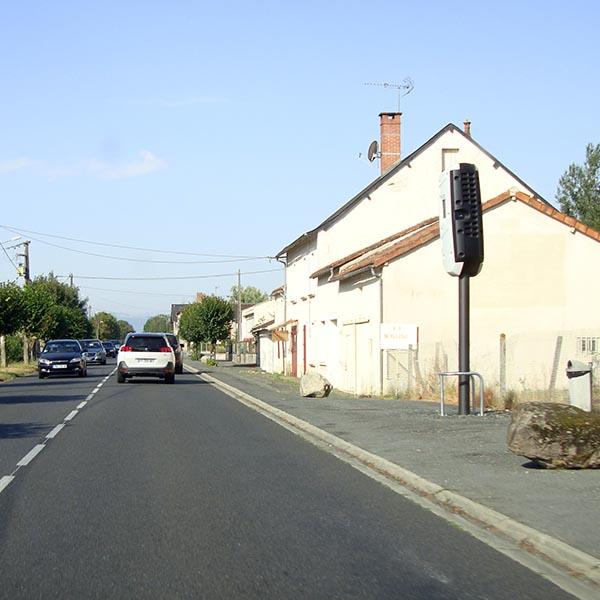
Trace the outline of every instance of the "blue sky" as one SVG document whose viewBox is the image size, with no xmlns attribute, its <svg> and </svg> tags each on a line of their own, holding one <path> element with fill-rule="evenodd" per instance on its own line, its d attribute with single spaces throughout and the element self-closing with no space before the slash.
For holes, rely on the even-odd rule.
<svg viewBox="0 0 600 600">
<path fill-rule="evenodd" d="M 0 174 L 1 224 L 30 232 L 32 273 L 75 274 L 75 282 L 96 310 L 107 310 L 140 326 L 148 315 L 169 311 L 171 304 L 191 299 L 197 290 L 227 296 L 240 268 L 243 283 L 269 291 L 283 282 L 279 263 L 265 259 L 236 261 L 226 256 L 269 257 L 306 230 L 312 229 L 378 175 L 378 167 L 358 157 L 378 135 L 378 112 L 397 109 L 394 90 L 362 85 L 366 82 L 399 82 L 411 76 L 415 90 L 401 100 L 404 154 L 411 152 L 448 123 L 471 119 L 474 138 L 548 200 L 553 202 L 558 179 L 571 162 L 582 162 L 586 143 L 600 143 L 597 29 L 600 5 L 590 1 L 452 2 L 293 2 L 69 2 L 57 0 L 50 3 L 28 1 L 3 3 L 0 14 Z M 224 256 L 216 257 L 151 253 L 47 237 L 43 233 L 109 244 Z M 125 280 L 87 279 L 83 277 L 180 277 L 203 276 L 199 279 Z M 0 280 L 14 279 L 14 267 L 4 254 L 0 259 Z M 85 255 L 81 251 L 131 259 L 175 262 L 136 262 Z M 16 234 L 3 229 L 0 242 Z M 232 260 L 202 265 L 199 260 Z"/>
</svg>

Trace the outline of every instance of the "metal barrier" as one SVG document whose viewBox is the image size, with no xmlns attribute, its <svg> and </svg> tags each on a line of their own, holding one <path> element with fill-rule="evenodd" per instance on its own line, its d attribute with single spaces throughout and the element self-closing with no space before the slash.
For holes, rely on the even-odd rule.
<svg viewBox="0 0 600 600">
<path fill-rule="evenodd" d="M 440 380 L 440 390 L 441 394 L 440 399 L 440 412 L 441 416 L 445 416 L 444 391 L 444 378 L 450 376 L 468 376 L 470 379 L 473 399 L 475 395 L 475 385 L 474 376 L 479 378 L 480 382 L 480 416 L 484 416 L 484 381 L 482 376 L 480 373 L 473 371 L 467 371 L 463 372 L 459 371 L 453 372 L 442 372 L 438 373 Z"/>
</svg>

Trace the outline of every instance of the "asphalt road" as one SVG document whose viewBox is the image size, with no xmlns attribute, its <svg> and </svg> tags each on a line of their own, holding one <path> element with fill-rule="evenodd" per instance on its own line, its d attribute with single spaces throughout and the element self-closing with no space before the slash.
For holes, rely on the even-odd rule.
<svg viewBox="0 0 600 600">
<path fill-rule="evenodd" d="M 239 403 L 190 374 L 178 376 L 175 386 L 141 380 L 119 385 L 114 375 L 98 387 L 115 366 L 91 367 L 88 379 L 26 379 L 0 386 L 0 476 L 15 476 L 0 494 L 0 598 L 288 598 L 557 599 L 571 597 L 546 580 Z M 55 429 L 78 405 L 82 406 L 58 433 Z M 23 461 L 40 443 L 45 445 L 33 459 Z"/>
</svg>

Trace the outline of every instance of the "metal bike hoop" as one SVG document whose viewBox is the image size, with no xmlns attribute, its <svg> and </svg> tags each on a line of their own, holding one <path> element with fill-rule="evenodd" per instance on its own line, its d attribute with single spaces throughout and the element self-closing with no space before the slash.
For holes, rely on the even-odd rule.
<svg viewBox="0 0 600 600">
<path fill-rule="evenodd" d="M 482 376 L 479 372 L 471 371 L 455 371 L 451 372 L 439 372 L 438 375 L 440 379 L 440 415 L 445 417 L 444 378 L 450 376 L 468 376 L 471 383 L 472 396 L 474 399 L 475 393 L 475 382 L 474 377 L 479 378 L 480 388 L 480 410 L 479 415 L 484 417 L 484 381 Z"/>
</svg>

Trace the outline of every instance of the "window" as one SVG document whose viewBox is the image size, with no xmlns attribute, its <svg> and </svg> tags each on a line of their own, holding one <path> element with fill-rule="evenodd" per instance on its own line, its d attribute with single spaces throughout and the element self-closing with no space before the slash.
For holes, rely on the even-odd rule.
<svg viewBox="0 0 600 600">
<path fill-rule="evenodd" d="M 577 337 L 577 349 L 578 353 L 586 355 L 589 354 L 593 354 L 600 351 L 600 337 L 593 337 Z"/>
</svg>

